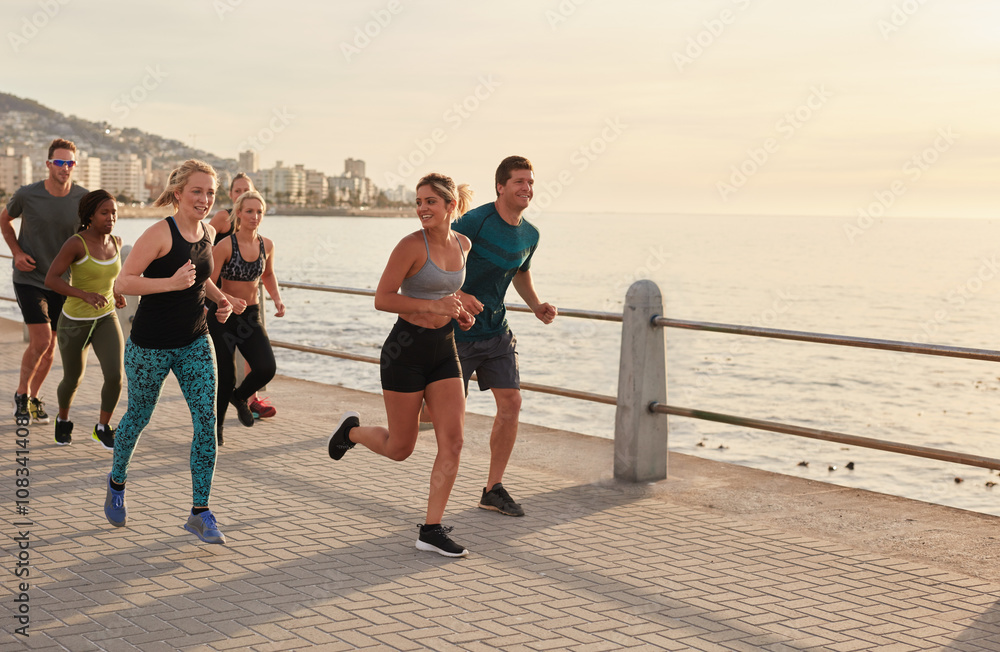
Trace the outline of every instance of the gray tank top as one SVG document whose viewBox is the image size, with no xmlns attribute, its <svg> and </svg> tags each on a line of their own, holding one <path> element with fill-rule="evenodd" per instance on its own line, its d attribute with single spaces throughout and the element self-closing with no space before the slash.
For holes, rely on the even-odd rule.
<svg viewBox="0 0 1000 652">
<path fill-rule="evenodd" d="M 449 271 L 439 268 L 431 259 L 426 232 L 422 232 L 427 252 L 427 260 L 417 273 L 403 280 L 400 286 L 400 293 L 405 296 L 419 299 L 436 300 L 454 293 L 461 289 L 465 279 L 466 262 L 464 249 L 462 249 L 463 261 L 461 270 Z"/>
</svg>

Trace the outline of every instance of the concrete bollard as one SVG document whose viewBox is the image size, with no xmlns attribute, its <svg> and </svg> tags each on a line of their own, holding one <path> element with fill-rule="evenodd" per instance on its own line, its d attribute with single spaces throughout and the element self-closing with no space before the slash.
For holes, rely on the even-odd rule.
<svg viewBox="0 0 1000 652">
<path fill-rule="evenodd" d="M 666 403 L 666 366 L 663 328 L 652 325 L 651 321 L 654 316 L 664 314 L 661 294 L 656 284 L 648 280 L 641 280 L 632 284 L 627 292 L 623 314 L 620 363 L 615 424 L 615 446 L 614 475 L 616 479 L 631 482 L 654 482 L 667 478 L 667 416 L 653 413 L 648 408 L 652 402 Z"/>
</svg>

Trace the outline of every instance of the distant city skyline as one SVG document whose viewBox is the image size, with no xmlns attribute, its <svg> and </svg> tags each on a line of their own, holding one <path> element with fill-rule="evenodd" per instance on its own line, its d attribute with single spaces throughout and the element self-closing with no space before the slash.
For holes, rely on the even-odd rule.
<svg viewBox="0 0 1000 652">
<path fill-rule="evenodd" d="M 282 162 L 336 175 L 347 157 L 367 161 L 368 175 L 379 188 L 409 187 L 424 173 L 437 170 L 475 187 L 477 203 L 494 198 L 492 176 L 499 159 L 516 152 L 536 164 L 536 206 L 553 211 L 676 213 L 846 215 L 862 220 L 888 216 L 992 217 L 1000 200 L 997 110 L 1000 5 L 980 0 L 934 3 L 917 0 L 844 0 L 835 4 L 813 0 L 679 0 L 672 3 L 514 0 L 497 8 L 446 0 L 426 5 L 397 0 L 349 3 L 294 2 L 280 7 L 248 0 L 216 0 L 161 8 L 120 0 L 11 0 L 5 4 L 8 29 L 0 54 L 5 90 L 61 112 L 176 139 L 227 159 L 253 147 L 263 169 Z"/>
</svg>

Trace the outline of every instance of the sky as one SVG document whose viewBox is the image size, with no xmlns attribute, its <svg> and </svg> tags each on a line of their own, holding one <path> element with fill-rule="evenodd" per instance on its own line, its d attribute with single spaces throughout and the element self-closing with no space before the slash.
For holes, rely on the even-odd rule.
<svg viewBox="0 0 1000 652">
<path fill-rule="evenodd" d="M 117 0 L 3 0 L 0 89 L 65 113 L 173 138 L 227 158 L 253 146 L 266 168 L 278 161 L 340 175 L 346 157 L 366 160 L 368 176 L 380 187 L 411 186 L 423 174 L 436 170 L 473 186 L 480 201 L 492 200 L 495 165 L 510 153 L 528 156 L 536 169 L 535 209 L 561 212 L 851 216 L 859 222 L 893 216 L 992 217 L 1000 197 L 1000 3 L 991 0 L 512 0 L 502 3 L 394 0 L 339 2 L 312 0 L 175 0 L 168 4 Z"/>
</svg>

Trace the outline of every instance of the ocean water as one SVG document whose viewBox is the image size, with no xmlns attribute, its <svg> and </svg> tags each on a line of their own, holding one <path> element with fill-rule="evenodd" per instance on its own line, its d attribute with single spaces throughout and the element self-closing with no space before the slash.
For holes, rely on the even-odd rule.
<svg viewBox="0 0 1000 652">
<path fill-rule="evenodd" d="M 850 218 L 587 214 L 542 214 L 533 220 L 543 235 L 531 268 L 540 297 L 559 307 L 619 312 L 629 284 L 644 277 L 655 281 L 663 294 L 667 317 L 989 349 L 1000 348 L 1000 224 L 993 220 L 884 218 L 862 226 Z M 669 404 L 1000 458 L 1000 429 L 995 418 L 1000 391 L 1000 371 L 994 363 L 666 329 Z M 1000 489 L 986 486 L 1000 476 L 987 470 L 690 419 L 662 416 L 670 450 L 758 468 L 1000 515 Z M 284 280 L 373 289 L 392 248 L 403 235 L 419 228 L 416 219 L 268 216 L 261 230 L 276 242 L 278 275 Z M 527 313 L 508 316 L 519 343 L 522 380 L 610 395 L 616 392 L 621 324 L 561 317 L 546 326 Z M 272 338 L 375 356 L 396 316 L 375 312 L 370 298 L 285 289 L 286 318 L 267 320 Z M 602 437 L 613 437 L 614 407 L 525 391 L 521 420 Z M 369 391 L 380 391 L 376 366 L 277 349 L 279 373 Z M 152 220 L 121 220 L 115 232 L 132 243 Z M 469 411 L 493 414 L 491 395 L 472 387 Z M 0 308 L 16 318 L 16 306 L 4 304 Z M 522 303 L 512 289 L 509 301 Z"/>
</svg>

